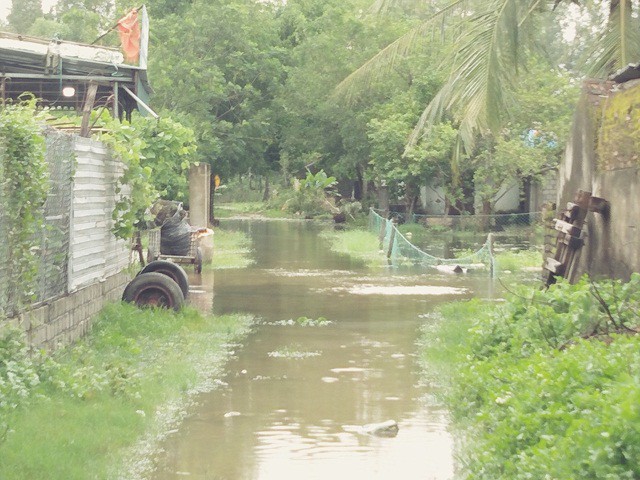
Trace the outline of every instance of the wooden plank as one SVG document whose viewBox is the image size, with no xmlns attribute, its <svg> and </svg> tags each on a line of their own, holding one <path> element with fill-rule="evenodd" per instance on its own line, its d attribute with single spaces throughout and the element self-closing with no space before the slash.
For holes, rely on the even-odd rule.
<svg viewBox="0 0 640 480">
<path fill-rule="evenodd" d="M 570 235 L 565 235 L 564 239 L 562 240 L 563 244 L 567 246 L 569 249 L 576 250 L 580 248 L 584 245 L 584 239 L 581 237 L 577 237 Z"/>
<path fill-rule="evenodd" d="M 570 223 L 559 219 L 555 219 L 555 229 L 563 233 L 577 237 L 579 237 L 581 233 L 581 228 Z"/>
<path fill-rule="evenodd" d="M 565 270 L 565 265 L 561 262 L 553 258 L 547 258 L 544 268 L 550 272 L 556 275 L 562 275 Z"/>
<path fill-rule="evenodd" d="M 580 206 L 577 204 L 572 202 L 568 202 L 567 205 L 567 209 L 565 210 L 565 214 L 566 216 L 570 222 L 577 218 L 577 217 L 579 213 Z"/>
<path fill-rule="evenodd" d="M 81 124 L 80 137 L 90 137 L 90 115 L 93 108 L 98 87 L 97 83 L 91 82 L 87 90 L 86 99 L 83 108 L 83 115 Z"/>
</svg>

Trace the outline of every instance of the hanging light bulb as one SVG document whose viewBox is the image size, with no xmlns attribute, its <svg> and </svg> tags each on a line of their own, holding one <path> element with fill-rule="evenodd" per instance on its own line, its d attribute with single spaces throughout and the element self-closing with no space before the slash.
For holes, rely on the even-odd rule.
<svg viewBox="0 0 640 480">
<path fill-rule="evenodd" d="M 76 91 L 74 87 L 72 86 L 66 86 L 62 89 L 62 93 L 64 97 L 72 97 L 75 95 Z"/>
</svg>

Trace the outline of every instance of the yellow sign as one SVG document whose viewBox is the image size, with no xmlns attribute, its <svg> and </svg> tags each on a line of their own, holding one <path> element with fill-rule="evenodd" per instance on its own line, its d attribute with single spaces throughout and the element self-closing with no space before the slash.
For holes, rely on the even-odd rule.
<svg viewBox="0 0 640 480">
<path fill-rule="evenodd" d="M 216 174 L 214 177 L 214 186 L 216 190 L 219 186 L 221 181 L 219 175 Z"/>
</svg>

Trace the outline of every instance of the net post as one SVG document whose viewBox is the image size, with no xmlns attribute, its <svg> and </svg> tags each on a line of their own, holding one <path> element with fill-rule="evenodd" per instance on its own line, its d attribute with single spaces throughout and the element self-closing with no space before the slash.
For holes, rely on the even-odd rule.
<svg viewBox="0 0 640 480">
<path fill-rule="evenodd" d="M 386 235 L 387 225 L 388 220 L 386 218 L 382 218 L 380 229 L 379 234 L 378 232 L 379 245 L 379 249 L 382 250 L 384 245 L 384 240 Z"/>
<path fill-rule="evenodd" d="M 395 240 L 396 232 L 395 221 L 394 223 L 392 219 L 391 221 L 392 227 L 391 229 L 389 242 L 387 252 L 387 260 L 391 259 L 391 257 Z"/>
<path fill-rule="evenodd" d="M 491 278 L 495 278 L 496 274 L 496 272 L 495 259 L 493 254 L 494 248 L 494 239 L 493 234 L 491 231 L 488 235 L 487 240 L 487 245 L 489 254 L 490 262 L 490 272 Z"/>
</svg>

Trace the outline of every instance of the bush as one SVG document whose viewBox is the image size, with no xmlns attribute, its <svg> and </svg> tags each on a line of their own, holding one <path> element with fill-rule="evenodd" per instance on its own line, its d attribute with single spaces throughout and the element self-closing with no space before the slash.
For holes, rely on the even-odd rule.
<svg viewBox="0 0 640 480">
<path fill-rule="evenodd" d="M 640 340 L 636 334 L 639 321 L 640 275 L 635 273 L 630 282 L 608 281 L 596 284 L 584 279 L 575 286 L 562 281 L 545 292 L 524 288 L 503 305 L 493 306 L 450 308 L 442 312 L 445 318 L 434 337 L 427 338 L 427 357 L 440 358 L 444 350 L 457 368 L 448 370 L 452 377 L 445 396 L 455 424 L 460 430 L 464 439 L 462 472 L 465 477 L 495 479 L 640 478 Z M 472 315 L 463 323 L 452 324 L 460 312 Z M 466 329 L 466 335 L 454 336 L 452 330 Z"/>
</svg>

